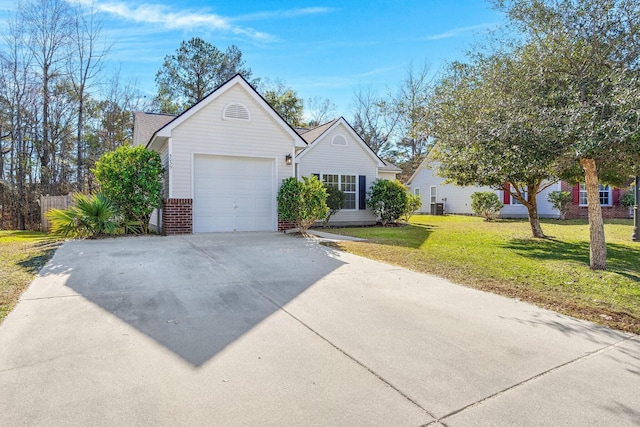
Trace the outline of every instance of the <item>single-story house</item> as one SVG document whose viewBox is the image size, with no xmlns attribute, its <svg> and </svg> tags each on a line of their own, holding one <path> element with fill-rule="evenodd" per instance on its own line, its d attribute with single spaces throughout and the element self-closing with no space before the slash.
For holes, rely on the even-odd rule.
<svg viewBox="0 0 640 427">
<path fill-rule="evenodd" d="M 326 183 L 338 185 L 346 194 L 346 207 L 331 218 L 333 224 L 362 225 L 376 223 L 376 218 L 366 206 L 366 193 L 376 179 L 394 179 L 400 169 L 380 159 L 344 119 L 340 118 L 311 129 L 293 129 L 242 76 L 236 75 L 179 116 L 135 112 L 133 145 L 141 145 L 159 153 L 166 171 L 163 184 L 163 207 L 152 216 L 152 224 L 167 234 L 226 231 L 277 231 L 290 226 L 278 220 L 277 207 L 277 191 L 285 178 L 316 175 Z"/>
<path fill-rule="evenodd" d="M 423 205 L 417 213 L 432 213 L 432 204 L 442 204 L 443 213 L 472 215 L 471 202 L 471 194 L 480 191 L 492 191 L 496 193 L 504 205 L 499 214 L 500 218 L 527 218 L 528 214 L 525 206 L 512 197 L 507 184 L 503 190 L 496 190 L 489 187 L 475 186 L 459 186 L 449 183 L 443 178 L 437 175 L 438 162 L 427 156 L 406 183 L 412 193 L 420 196 Z M 549 193 L 555 191 L 570 191 L 574 197 L 566 218 L 587 218 L 587 211 L 586 190 L 583 184 L 572 185 L 563 181 L 552 184 L 537 195 L 538 213 L 541 218 L 559 218 L 560 214 L 548 200 Z M 600 192 L 600 199 L 602 206 L 603 218 L 629 218 L 629 208 L 620 205 L 621 189 L 601 185 Z"/>
</svg>

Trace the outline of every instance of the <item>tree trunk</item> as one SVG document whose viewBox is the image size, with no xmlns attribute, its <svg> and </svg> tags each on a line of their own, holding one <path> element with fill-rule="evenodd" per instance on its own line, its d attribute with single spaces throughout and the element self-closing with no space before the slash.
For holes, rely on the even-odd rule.
<svg viewBox="0 0 640 427">
<path fill-rule="evenodd" d="M 585 172 L 585 180 L 587 195 L 590 238 L 590 267 L 594 270 L 605 270 L 607 253 L 604 229 L 600 199 L 600 187 L 595 160 L 593 159 L 580 159 L 580 164 Z"/>
<path fill-rule="evenodd" d="M 532 232 L 533 237 L 538 238 L 546 238 L 546 236 L 542 230 L 537 209 L 537 205 L 534 201 L 533 203 L 527 203 L 526 205 L 528 212 L 528 216 L 530 225 Z"/>
</svg>

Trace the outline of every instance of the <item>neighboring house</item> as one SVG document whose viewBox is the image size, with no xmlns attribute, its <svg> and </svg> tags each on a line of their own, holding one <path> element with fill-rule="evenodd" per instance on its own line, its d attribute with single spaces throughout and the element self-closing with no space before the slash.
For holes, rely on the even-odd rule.
<svg viewBox="0 0 640 427">
<path fill-rule="evenodd" d="M 315 128 L 297 131 L 287 124 L 243 77 L 237 75 L 183 113 L 178 116 L 142 113 L 136 113 L 134 117 L 134 145 L 142 145 L 159 153 L 166 171 L 163 186 L 163 208 L 152 216 L 151 223 L 167 234 L 225 231 L 276 231 L 289 225 L 278 221 L 276 196 L 283 179 L 318 174 L 324 181 L 338 184 L 347 194 L 349 206 L 332 217 L 332 223 L 349 224 L 368 224 L 376 222 L 376 217 L 365 207 L 366 192 L 376 179 L 393 179 L 399 169 L 382 161 L 362 140 L 343 118 L 338 119 Z"/>
<path fill-rule="evenodd" d="M 498 215 L 503 218 L 528 218 L 527 209 L 509 194 L 508 183 L 503 190 L 494 190 L 489 187 L 471 186 L 460 187 L 449 183 L 445 183 L 445 179 L 436 174 L 438 163 L 428 156 L 414 172 L 407 184 L 413 194 L 419 195 L 422 201 L 422 206 L 417 213 L 431 213 L 431 203 L 443 203 L 444 213 L 472 215 L 471 202 L 471 194 L 478 191 L 494 191 L 505 205 Z M 567 215 L 567 219 L 578 218 L 587 218 L 586 191 L 583 184 L 571 185 L 565 182 L 559 182 L 553 184 L 537 195 L 538 213 L 541 218 L 559 218 L 559 211 L 548 202 L 548 194 L 553 191 L 570 191 L 573 196 L 573 202 Z M 629 209 L 620 204 L 620 189 L 601 185 L 600 198 L 604 218 L 629 218 Z"/>
</svg>

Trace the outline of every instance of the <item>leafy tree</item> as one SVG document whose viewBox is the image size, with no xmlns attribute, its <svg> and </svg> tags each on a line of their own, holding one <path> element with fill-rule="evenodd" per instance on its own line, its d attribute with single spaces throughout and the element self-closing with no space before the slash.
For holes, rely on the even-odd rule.
<svg viewBox="0 0 640 427">
<path fill-rule="evenodd" d="M 407 211 L 407 206 L 408 200 L 407 189 L 403 184 L 396 180 L 376 180 L 371 189 L 367 203 L 375 214 L 380 218 L 383 226 L 386 226 L 389 222 L 393 223 L 404 215 Z"/>
<path fill-rule="evenodd" d="M 118 229 L 117 217 L 117 209 L 114 203 L 102 194 L 96 194 L 92 196 L 87 196 L 77 192 L 74 196 L 74 205 L 64 210 L 54 209 L 49 210 L 46 214 L 47 218 L 51 221 L 51 233 L 64 237 L 89 238 L 94 238 L 103 235 L 115 235 Z"/>
<path fill-rule="evenodd" d="M 533 237 L 545 237 L 540 224 L 537 206 L 537 195 L 558 180 L 553 177 L 560 148 L 556 142 L 554 127 L 547 125 L 555 102 L 553 95 L 554 81 L 545 76 L 528 45 L 505 53 L 498 52 L 487 56 L 476 53 L 470 64 L 455 63 L 435 88 L 431 108 L 433 116 L 432 128 L 437 140 L 434 156 L 440 163 L 438 173 L 457 185 L 480 185 L 502 190 L 508 182 L 511 195 L 526 207 Z"/>
<path fill-rule="evenodd" d="M 104 195 L 114 201 L 124 218 L 125 223 L 139 224 L 144 233 L 148 232 L 148 223 L 152 212 L 161 202 L 161 178 L 163 171 L 159 154 L 142 147 L 123 146 L 112 152 L 104 154 L 95 165 L 93 171 Z"/>
<path fill-rule="evenodd" d="M 194 37 L 187 41 L 182 41 L 179 47 L 174 54 L 165 56 L 163 64 L 157 73 L 155 80 L 158 88 L 158 92 L 155 100 L 156 108 L 161 112 L 175 114 L 180 113 L 202 99 L 216 88 L 238 73 L 251 82 L 252 69 L 246 67 L 240 49 L 234 45 L 229 46 L 224 53 L 215 46 L 198 37 Z M 257 80 L 251 83 L 256 84 Z"/>
<path fill-rule="evenodd" d="M 286 87 L 282 81 L 278 81 L 263 92 L 263 96 L 267 102 L 271 105 L 288 124 L 294 127 L 299 127 L 304 125 L 303 120 L 303 101 L 293 89 Z"/>
<path fill-rule="evenodd" d="M 599 182 L 621 185 L 640 165 L 639 133 L 640 129 L 640 37 L 640 3 L 632 0 L 498 0 L 494 3 L 501 9 L 522 33 L 527 43 L 535 47 L 538 62 L 557 85 L 554 89 L 558 102 L 547 125 L 557 130 L 555 143 L 564 149 L 559 159 L 559 173 L 563 178 L 586 182 L 590 231 L 590 265 L 592 269 L 606 269 L 606 246 L 599 194 Z"/>
<path fill-rule="evenodd" d="M 344 208 L 346 196 L 344 192 L 339 189 L 337 185 L 325 185 L 327 195 L 327 199 L 326 201 L 328 209 L 328 212 L 326 216 L 323 221 L 324 223 L 324 227 L 327 227 L 331 217 L 339 211 Z"/>
<path fill-rule="evenodd" d="M 409 221 L 411 217 L 422 205 L 422 201 L 419 195 L 409 194 L 407 196 L 407 207 L 406 211 L 404 215 L 406 221 Z"/>
<path fill-rule="evenodd" d="M 293 177 L 284 180 L 279 190 L 277 198 L 278 204 L 278 212 L 282 220 L 287 221 L 294 222 L 301 234 L 307 235 L 307 231 L 313 223 L 326 217 L 328 210 L 326 202 L 327 198 L 326 189 L 320 180 L 315 176 L 305 177 L 300 181 Z"/>
<path fill-rule="evenodd" d="M 573 200 L 572 192 L 564 191 L 554 191 L 549 193 L 547 200 L 551 203 L 553 207 L 559 210 L 560 214 L 560 219 L 562 220 L 566 219 L 566 215 Z"/>
<path fill-rule="evenodd" d="M 496 218 L 497 215 L 504 205 L 499 199 L 496 193 L 492 192 L 474 192 L 471 196 L 472 201 L 471 206 L 472 209 L 476 215 L 485 217 L 486 222 Z"/>
</svg>

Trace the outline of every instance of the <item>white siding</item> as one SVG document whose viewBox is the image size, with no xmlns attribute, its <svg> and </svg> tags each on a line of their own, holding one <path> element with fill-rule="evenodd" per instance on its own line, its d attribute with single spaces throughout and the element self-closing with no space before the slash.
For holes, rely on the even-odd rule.
<svg viewBox="0 0 640 427">
<path fill-rule="evenodd" d="M 471 194 L 480 191 L 491 191 L 496 193 L 502 202 L 504 199 L 504 192 L 495 190 L 489 187 L 475 186 L 469 186 L 463 187 L 444 183 L 445 179 L 436 175 L 437 162 L 433 162 L 427 167 L 423 164 L 410 185 L 411 192 L 414 193 L 415 188 L 419 188 L 422 205 L 417 213 L 430 213 L 430 186 L 437 186 L 437 203 L 444 203 L 444 212 L 450 214 L 474 214 L 471 208 Z M 559 214 L 546 199 L 550 191 L 559 191 L 560 183 L 546 189 L 537 196 L 539 217 L 557 218 Z M 506 204 L 500 212 L 499 216 L 503 218 L 528 218 L 526 206 Z"/>
<path fill-rule="evenodd" d="M 537 200 L 539 217 L 544 218 L 559 218 L 559 211 L 553 208 L 552 204 L 547 200 L 550 192 L 555 191 L 561 191 L 561 183 L 555 183 L 538 194 L 536 198 Z M 522 205 L 505 204 L 504 208 L 500 212 L 500 217 L 507 218 L 528 218 L 527 208 Z M 504 202 L 503 191 L 500 200 Z"/>
<path fill-rule="evenodd" d="M 471 207 L 471 194 L 477 191 L 495 191 L 488 187 L 463 187 L 444 183 L 445 179 L 436 175 L 437 163 L 435 162 L 425 168 L 425 162 L 420 166 L 420 170 L 415 176 L 410 185 L 411 192 L 413 193 L 415 188 L 419 188 L 422 205 L 418 213 L 430 213 L 430 186 L 437 186 L 437 203 L 444 203 L 444 211 L 448 214 L 473 214 Z M 500 196 L 501 192 L 495 192 Z"/>
<path fill-rule="evenodd" d="M 277 172 L 276 183 L 278 188 L 282 180 L 293 175 L 293 166 L 285 164 L 285 156 L 293 152 L 293 139 L 241 86 L 235 85 L 175 128 L 172 132 L 172 146 L 171 161 L 172 173 L 171 198 L 193 198 L 192 177 L 193 158 L 195 154 L 205 154 L 229 156 L 243 156 L 275 159 Z M 223 110 L 229 103 L 239 103 L 249 108 L 251 120 L 222 120 Z"/>
<path fill-rule="evenodd" d="M 379 179 L 388 180 L 395 180 L 396 178 L 396 173 L 392 172 L 380 171 L 378 173 L 378 177 Z"/>
<path fill-rule="evenodd" d="M 313 148 L 300 159 L 298 167 L 298 177 L 309 176 L 313 174 L 329 174 L 366 176 L 366 186 L 367 192 L 377 178 L 377 163 L 351 135 L 345 126 L 341 124 L 314 143 Z M 370 210 L 357 210 L 341 210 L 331 218 L 331 223 L 370 223 L 375 222 L 376 219 Z M 330 144 L 336 134 L 342 134 L 347 140 L 347 146 L 335 145 Z M 359 200 L 359 192 L 355 200 Z"/>
</svg>

